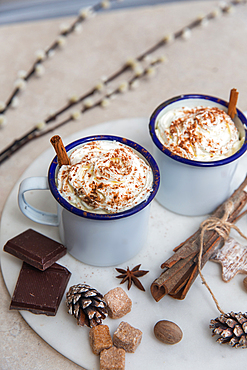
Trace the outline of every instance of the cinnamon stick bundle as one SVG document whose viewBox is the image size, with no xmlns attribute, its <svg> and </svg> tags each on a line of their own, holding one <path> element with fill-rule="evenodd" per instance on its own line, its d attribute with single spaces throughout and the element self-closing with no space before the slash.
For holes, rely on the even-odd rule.
<svg viewBox="0 0 247 370">
<path fill-rule="evenodd" d="M 167 294 L 174 298 L 183 300 L 198 275 L 198 255 L 200 247 L 200 242 L 201 228 L 199 228 L 193 235 L 173 250 L 175 253 L 161 265 L 161 268 L 165 269 L 161 274 L 151 285 L 151 293 L 154 299 L 158 301 Z M 229 198 L 216 209 L 211 216 L 219 218 L 222 218 L 225 212 L 227 206 L 231 201 L 233 206 L 228 218 L 227 221 L 234 223 L 241 217 L 240 213 L 246 204 L 247 202 L 247 192 L 244 191 L 245 186 L 247 186 L 247 175 L 245 179 L 242 183 Z M 222 247 L 224 243 L 224 239 L 214 230 L 206 230 L 204 234 L 203 242 L 203 251 L 201 269 L 213 254 L 216 249 Z"/>
</svg>

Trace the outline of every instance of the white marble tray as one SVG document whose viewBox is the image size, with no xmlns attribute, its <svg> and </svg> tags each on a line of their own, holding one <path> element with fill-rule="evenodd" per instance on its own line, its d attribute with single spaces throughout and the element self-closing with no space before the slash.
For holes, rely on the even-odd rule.
<svg viewBox="0 0 247 370">
<path fill-rule="evenodd" d="M 131 268 L 140 263 L 142 264 L 141 268 L 151 271 L 140 280 L 146 288 L 146 292 L 140 292 L 134 285 L 128 292 L 126 286 L 122 285 L 133 302 L 132 311 L 120 320 L 114 320 L 107 318 L 104 323 L 109 325 L 112 335 L 121 321 L 126 321 L 143 332 L 143 341 L 134 354 L 126 354 L 126 370 L 143 369 L 198 369 L 202 370 L 215 369 L 234 369 L 237 363 L 238 368 L 243 369 L 246 363 L 247 350 L 232 348 L 226 345 L 219 345 L 212 336 L 209 327 L 210 319 L 217 317 L 219 313 L 209 293 L 198 278 L 183 301 L 178 301 L 167 296 L 157 303 L 152 297 L 149 289 L 152 281 L 161 274 L 160 264 L 172 255 L 174 248 L 198 229 L 200 222 L 206 217 L 187 217 L 176 215 L 161 207 L 155 200 L 151 207 L 148 239 L 141 252 L 134 258 L 121 266 Z M 88 370 L 99 369 L 99 358 L 93 354 L 89 345 L 87 327 L 82 328 L 77 325 L 75 319 L 67 313 L 65 302 L 64 296 L 55 318 L 42 315 L 35 315 L 29 312 L 21 311 L 22 316 L 31 327 L 48 343 L 60 353 Z M 18 209 L 17 200 L 18 187 L 21 180 L 29 176 L 46 175 L 49 164 L 54 155 L 54 149 L 50 148 L 32 163 L 14 187 L 7 201 L 2 215 L 0 236 L 1 250 L 1 266 L 3 275 L 8 291 L 12 295 L 21 265 L 21 261 L 2 251 L 3 247 L 7 240 L 28 228 L 32 228 L 52 238 L 59 240 L 57 228 L 38 225 L 26 218 Z M 246 312 L 247 294 L 243 288 L 242 283 L 244 276 L 239 274 L 230 282 L 226 284 L 221 279 L 221 269 L 219 265 L 209 261 L 203 270 L 204 276 L 218 299 L 221 307 L 227 312 Z M 151 151 L 152 147 L 148 132 L 148 119 L 142 118 L 119 120 L 101 124 L 84 130 L 64 139 L 65 144 L 81 137 L 96 134 L 113 134 L 123 136 L 136 141 Z M 113 267 L 107 268 L 101 268 L 93 267 L 83 264 L 68 254 L 58 261 L 70 270 L 72 274 L 68 287 L 74 284 L 86 282 L 97 289 L 103 294 L 115 287 L 119 286 L 119 279 L 114 278 L 117 274 Z M 179 325 L 183 331 L 183 338 L 181 342 L 172 346 L 162 344 L 154 337 L 153 330 L 155 323 L 162 319 L 172 320 Z M 55 202 L 48 191 L 29 193 L 29 202 L 48 211 L 55 211 Z M 241 159 L 235 177 L 233 189 L 242 181 L 246 174 L 247 160 L 246 156 Z M 246 218 L 243 218 L 237 225 L 247 234 Z M 236 233 L 232 232 L 233 236 L 237 238 L 242 244 L 247 244 L 243 239 L 239 239 Z"/>
</svg>

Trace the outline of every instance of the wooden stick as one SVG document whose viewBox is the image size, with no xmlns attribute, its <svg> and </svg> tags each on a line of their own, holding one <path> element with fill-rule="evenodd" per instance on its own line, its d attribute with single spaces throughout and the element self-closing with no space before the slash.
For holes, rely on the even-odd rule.
<svg viewBox="0 0 247 370">
<path fill-rule="evenodd" d="M 69 158 L 61 138 L 57 134 L 50 139 L 50 141 L 54 148 L 56 152 L 58 158 L 58 162 L 59 166 L 65 165 L 69 165 L 70 163 Z"/>
<path fill-rule="evenodd" d="M 238 97 L 239 93 L 238 93 L 237 89 L 233 88 L 230 93 L 230 98 L 228 108 L 228 115 L 233 119 L 235 116 L 237 112 L 236 110 L 237 100 L 238 102 Z"/>
</svg>

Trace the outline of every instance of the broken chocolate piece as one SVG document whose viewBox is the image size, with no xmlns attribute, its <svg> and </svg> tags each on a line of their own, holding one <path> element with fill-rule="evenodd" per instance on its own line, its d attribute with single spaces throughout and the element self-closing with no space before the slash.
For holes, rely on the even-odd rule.
<svg viewBox="0 0 247 370">
<path fill-rule="evenodd" d="M 10 305 L 10 309 L 26 310 L 36 314 L 45 314 L 49 316 L 55 316 L 71 275 L 70 271 L 66 268 L 56 263 L 44 271 L 41 271 L 23 262 Z"/>
<path fill-rule="evenodd" d="M 18 235 L 11 239 L 6 243 L 4 247 L 4 251 L 9 253 L 31 265 L 43 271 L 49 267 L 53 264 L 59 259 L 66 254 L 67 248 L 55 240 L 50 239 L 50 238 L 31 229 L 29 229 L 24 232 Z"/>
</svg>

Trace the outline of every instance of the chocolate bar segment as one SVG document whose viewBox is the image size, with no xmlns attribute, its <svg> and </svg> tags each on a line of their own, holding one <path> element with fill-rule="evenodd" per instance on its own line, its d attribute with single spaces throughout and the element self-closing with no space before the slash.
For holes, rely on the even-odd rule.
<svg viewBox="0 0 247 370">
<path fill-rule="evenodd" d="M 4 251 L 9 253 L 31 265 L 43 271 L 49 267 L 59 259 L 66 254 L 67 250 L 65 246 L 50 238 L 31 229 L 29 229 L 9 240 L 4 247 Z"/>
<path fill-rule="evenodd" d="M 67 268 L 56 263 L 44 271 L 41 271 L 23 262 L 12 298 L 10 306 L 10 309 L 26 310 L 36 314 L 45 314 L 49 316 L 55 316 L 68 283 L 71 275 L 70 271 Z"/>
</svg>

